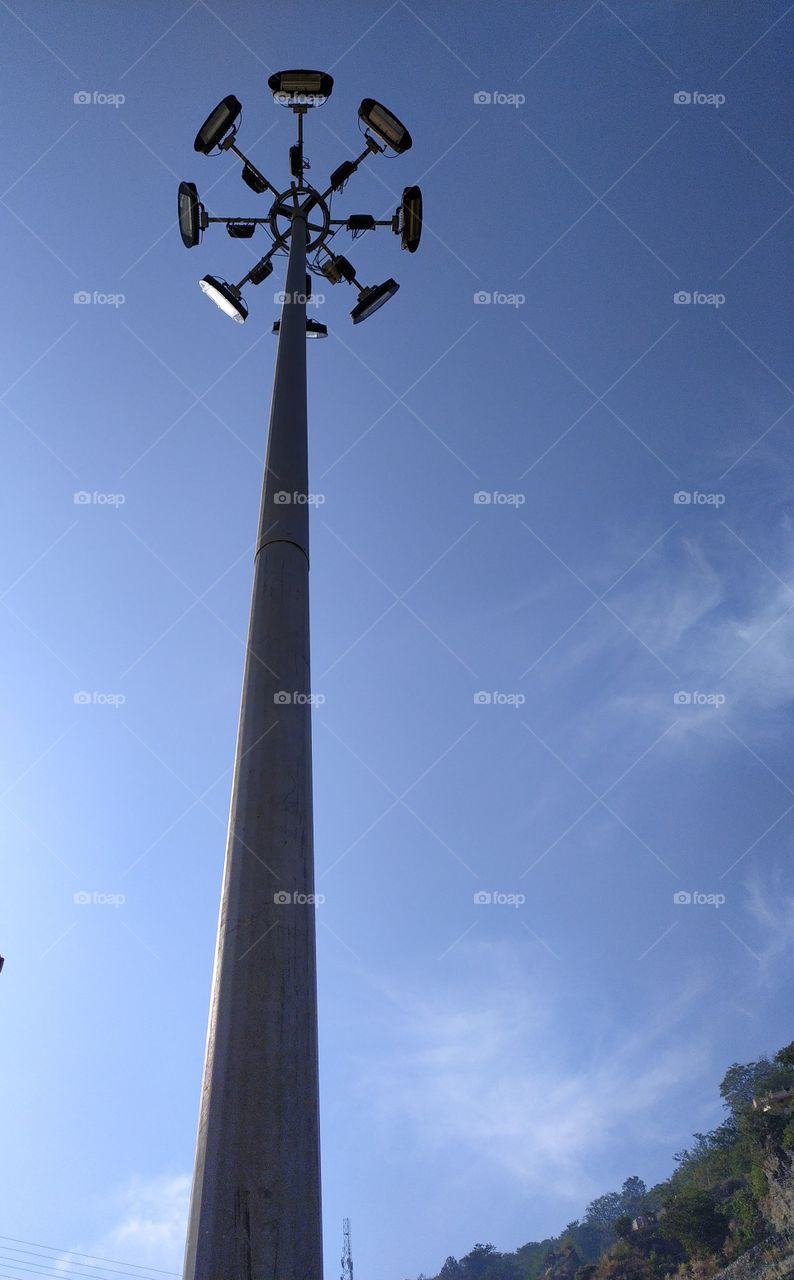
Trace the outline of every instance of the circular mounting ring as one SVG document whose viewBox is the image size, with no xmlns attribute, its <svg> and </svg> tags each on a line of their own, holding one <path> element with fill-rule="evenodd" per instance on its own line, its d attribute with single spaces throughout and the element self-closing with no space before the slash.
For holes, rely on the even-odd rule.
<svg viewBox="0 0 794 1280">
<path fill-rule="evenodd" d="M 311 195 L 317 199 L 309 211 L 307 223 L 308 236 L 307 241 L 307 252 L 314 252 L 323 245 L 330 229 L 330 210 L 315 188 L 302 184 L 295 184 L 277 196 L 271 208 L 269 216 L 270 230 L 275 239 L 285 241 L 289 234 L 295 207 Z"/>
</svg>

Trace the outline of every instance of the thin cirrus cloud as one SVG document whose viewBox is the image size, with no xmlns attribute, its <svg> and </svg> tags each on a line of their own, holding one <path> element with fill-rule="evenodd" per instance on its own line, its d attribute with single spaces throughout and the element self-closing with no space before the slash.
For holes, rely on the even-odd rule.
<svg viewBox="0 0 794 1280">
<path fill-rule="evenodd" d="M 712 708 L 687 707 L 683 718 L 673 699 L 674 692 L 700 690 L 722 694 L 725 714 L 756 722 L 763 713 L 781 708 L 791 700 L 790 657 L 794 619 L 794 593 L 772 570 L 746 581 L 742 562 L 701 539 L 683 539 L 671 551 L 658 554 L 642 572 L 608 598 L 613 609 L 639 639 L 633 641 L 622 625 L 605 612 L 585 620 L 580 637 L 573 644 L 562 645 L 547 659 L 549 676 L 561 680 L 573 671 L 600 670 L 592 707 L 618 717 L 643 715 L 666 724 L 679 714 L 679 723 L 669 742 L 681 741 L 688 731 L 710 729 L 716 720 Z M 613 682 L 603 676 L 620 650 L 620 664 Z M 739 546 L 741 557 L 750 556 Z"/>
<path fill-rule="evenodd" d="M 759 958 L 758 979 L 766 985 L 775 985 L 785 964 L 790 966 L 790 958 L 794 943 L 794 896 L 790 881 L 786 884 L 778 868 L 763 874 L 755 868 L 746 879 L 746 913 L 754 927 L 753 946 Z"/>
<path fill-rule="evenodd" d="M 518 968 L 518 954 L 505 947 L 462 943 L 470 953 L 467 971 L 480 974 L 476 983 L 469 980 L 430 998 L 404 989 L 390 991 L 385 1002 L 396 1038 L 386 1058 L 371 1062 L 358 1081 L 363 1096 L 367 1096 L 382 1141 L 387 1145 L 395 1133 L 414 1150 L 489 1164 L 518 1190 L 550 1192 L 580 1207 L 603 1189 L 603 1162 L 625 1131 L 642 1132 L 649 1143 L 664 1145 L 671 1137 L 659 1116 L 679 1088 L 706 1066 L 707 1054 L 701 1030 L 671 1035 L 703 993 L 701 978 L 643 1015 L 632 1030 L 603 1027 L 586 1059 L 566 1048 L 556 1026 L 553 997 L 540 984 L 504 982 L 504 966 Z"/>
<path fill-rule="evenodd" d="M 135 1174 L 115 1198 L 111 1213 L 115 1221 L 106 1232 L 79 1252 L 102 1258 L 121 1259 L 140 1267 L 179 1272 L 182 1266 L 191 1181 L 189 1174 L 162 1174 L 147 1176 Z"/>
</svg>

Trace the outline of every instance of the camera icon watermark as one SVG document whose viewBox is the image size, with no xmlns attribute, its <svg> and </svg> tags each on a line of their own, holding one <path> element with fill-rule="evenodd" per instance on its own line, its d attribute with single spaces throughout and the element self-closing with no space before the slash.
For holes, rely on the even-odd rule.
<svg viewBox="0 0 794 1280">
<path fill-rule="evenodd" d="M 278 91 L 273 93 L 274 100 L 281 105 L 288 106 L 305 106 L 312 107 L 322 105 L 327 101 L 327 96 L 319 93 L 315 94 L 308 94 L 294 93 L 283 91 Z"/>
<path fill-rule="evenodd" d="M 490 905 L 519 907 L 526 902 L 526 895 L 519 893 L 506 893 L 499 891 L 478 891 L 473 894 L 473 904 L 478 905 Z"/>
<path fill-rule="evenodd" d="M 675 305 L 713 306 L 717 311 L 726 301 L 726 296 L 722 293 L 708 293 L 697 290 L 692 291 L 678 290 L 673 294 L 673 301 Z"/>
<path fill-rule="evenodd" d="M 326 701 L 326 696 L 321 693 L 305 693 L 297 691 L 278 690 L 273 696 L 274 704 L 281 706 L 291 705 L 312 706 L 322 706 Z"/>
<path fill-rule="evenodd" d="M 126 102 L 126 96 L 122 93 L 107 93 L 95 90 L 90 92 L 84 90 L 73 93 L 73 101 L 75 105 L 94 105 L 111 106 L 117 109 Z"/>
<path fill-rule="evenodd" d="M 673 94 L 673 101 L 675 105 L 704 105 L 713 107 L 718 109 L 725 104 L 726 98 L 724 94 L 708 94 L 696 90 L 691 92 L 687 91 L 678 91 Z"/>
<path fill-rule="evenodd" d="M 73 704 L 81 706 L 111 706 L 117 709 L 126 703 L 126 695 L 121 693 L 81 690 L 73 694 Z"/>
<path fill-rule="evenodd" d="M 517 307 L 523 305 L 526 300 L 526 295 L 522 293 L 508 293 L 498 290 L 494 291 L 480 290 L 473 293 L 473 301 L 475 305 L 493 305 Z"/>
<path fill-rule="evenodd" d="M 725 904 L 726 898 L 724 894 L 718 893 L 704 893 L 697 891 L 679 891 L 673 894 L 673 903 L 679 906 L 683 905 L 712 906 L 716 909 Z"/>
<path fill-rule="evenodd" d="M 482 90 L 473 93 L 473 101 L 475 105 L 489 105 L 510 106 L 516 109 L 526 103 L 526 96 L 521 93 L 497 91 L 486 91 Z"/>
<path fill-rule="evenodd" d="M 93 505 L 119 507 L 126 502 L 126 496 L 122 494 L 105 493 L 96 491 L 91 492 L 87 491 L 78 491 L 73 494 L 73 503 L 77 505 Z"/>
<path fill-rule="evenodd" d="M 673 694 L 673 702 L 677 707 L 685 705 L 719 707 L 723 706 L 727 700 L 723 693 L 709 693 L 698 691 L 691 691 L 679 690 Z"/>
<path fill-rule="evenodd" d="M 302 892 L 278 891 L 273 894 L 273 902 L 277 905 L 323 905 L 326 901 L 326 896 L 323 894 L 307 894 Z"/>
<path fill-rule="evenodd" d="M 721 493 L 709 493 L 698 491 L 689 491 L 679 490 L 674 493 L 673 498 L 674 505 L 682 505 L 711 506 L 718 508 L 725 504 L 726 495 Z"/>
<path fill-rule="evenodd" d="M 119 307 L 125 303 L 127 297 L 122 293 L 106 293 L 99 291 L 90 292 L 85 290 L 80 290 L 73 293 L 73 301 L 75 305 L 94 305 Z"/>
<path fill-rule="evenodd" d="M 306 505 L 319 507 L 325 503 L 326 497 L 324 494 L 281 491 L 277 491 L 274 495 L 274 502 L 279 505 Z"/>
<path fill-rule="evenodd" d="M 326 295 L 320 294 L 299 292 L 293 293 L 282 290 L 274 293 L 274 303 L 277 305 L 282 305 L 287 302 L 293 302 L 303 305 L 322 305 L 326 300 Z"/>
<path fill-rule="evenodd" d="M 73 893 L 73 901 L 75 905 L 90 905 L 111 906 L 117 908 L 126 902 L 126 895 L 122 893 L 105 893 L 97 891 L 84 891 Z"/>
<path fill-rule="evenodd" d="M 509 692 L 480 690 L 473 694 L 473 701 L 475 705 L 493 705 L 518 707 L 526 703 L 526 696 L 519 692 Z"/>
<path fill-rule="evenodd" d="M 521 493 L 509 493 L 496 490 L 494 491 L 478 491 L 473 494 L 473 501 L 475 505 L 488 505 L 522 507 L 526 501 L 526 495 Z"/>
</svg>

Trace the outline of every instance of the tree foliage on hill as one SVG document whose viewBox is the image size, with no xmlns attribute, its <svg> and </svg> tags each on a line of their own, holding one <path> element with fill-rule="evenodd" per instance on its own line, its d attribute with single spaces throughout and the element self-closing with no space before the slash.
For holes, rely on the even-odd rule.
<svg viewBox="0 0 794 1280">
<path fill-rule="evenodd" d="M 753 1100 L 794 1086 L 794 1041 L 770 1059 L 763 1057 L 748 1064 L 732 1064 L 719 1087 L 728 1116 L 711 1133 L 694 1133 L 692 1146 L 675 1154 L 676 1168 L 668 1180 L 650 1189 L 637 1175 L 627 1178 L 620 1190 L 607 1193 L 590 1202 L 581 1220 L 570 1221 L 558 1237 L 525 1244 L 512 1253 L 501 1253 L 491 1244 L 478 1244 L 460 1260 L 449 1256 L 434 1280 L 650 1280 L 708 1274 L 772 1234 L 767 1212 L 769 1158 L 776 1152 L 794 1149 L 794 1108 L 786 1098 L 771 1101 L 767 1110 L 753 1107 Z"/>
</svg>

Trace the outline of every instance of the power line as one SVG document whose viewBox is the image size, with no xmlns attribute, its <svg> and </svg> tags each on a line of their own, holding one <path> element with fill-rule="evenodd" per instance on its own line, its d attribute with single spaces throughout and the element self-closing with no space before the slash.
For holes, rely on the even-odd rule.
<svg viewBox="0 0 794 1280">
<path fill-rule="evenodd" d="M 66 1259 L 70 1267 L 76 1265 L 67 1259 L 67 1255 L 79 1260 L 80 1265 L 87 1266 L 93 1271 L 106 1270 L 108 1265 L 113 1267 L 134 1268 L 134 1271 L 115 1271 L 111 1274 L 118 1276 L 132 1276 L 136 1280 L 147 1280 L 146 1272 L 151 1278 L 152 1274 L 171 1276 L 179 1276 L 177 1272 L 115 1259 L 109 1259 L 72 1250 L 42 1244 L 0 1234 L 0 1241 L 7 1241 L 14 1245 L 31 1245 L 34 1249 L 47 1251 L 55 1257 L 48 1257 L 43 1253 L 32 1255 L 46 1261 L 60 1261 Z M 10 1252 L 29 1253 L 33 1250 L 10 1249 L 10 1245 L 0 1244 L 0 1249 L 6 1249 Z M 97 1262 L 105 1264 L 102 1268 L 94 1267 L 91 1262 Z M 3 1263 L 13 1261 L 0 1258 Z M 71 1275 L 80 1274 L 72 1270 Z M 97 1276 L 89 1280 L 100 1280 Z M 69 1275 L 61 1270 L 59 1274 Z M 92 1261 L 83 1261 L 88 1258 Z"/>
<path fill-rule="evenodd" d="M 12 1273 L 0 1272 L 0 1277 L 2 1277 L 2 1280 L 26 1280 L 28 1279 L 10 1274 Z"/>
<path fill-rule="evenodd" d="M 71 1277 L 80 1277 L 86 1280 L 122 1280 L 122 1277 L 132 1277 L 136 1280 L 155 1280 L 142 1272 L 134 1273 L 121 1271 L 101 1272 L 96 1268 L 90 1273 L 72 1269 L 75 1264 L 64 1258 L 65 1266 L 53 1270 L 49 1267 L 39 1266 L 35 1259 L 43 1263 L 55 1264 L 61 1259 L 45 1254 L 34 1254 L 30 1260 L 16 1256 L 0 1256 L 0 1265 L 13 1265 L 29 1272 L 43 1280 L 47 1277 L 53 1277 L 57 1280 L 67 1280 Z M 28 1250 L 11 1250 L 6 1246 L 0 1246 L 0 1249 L 8 1250 L 9 1254 L 32 1253 Z"/>
</svg>

